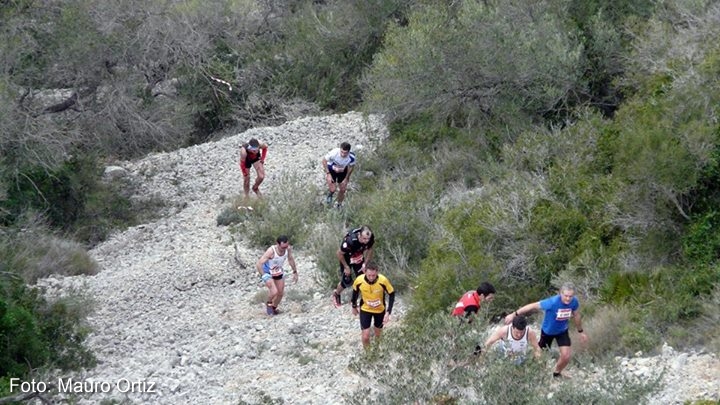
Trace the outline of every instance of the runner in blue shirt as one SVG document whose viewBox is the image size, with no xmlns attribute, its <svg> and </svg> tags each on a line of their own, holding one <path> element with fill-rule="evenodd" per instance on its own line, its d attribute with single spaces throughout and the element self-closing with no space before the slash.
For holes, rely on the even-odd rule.
<svg viewBox="0 0 720 405">
<path fill-rule="evenodd" d="M 572 318 L 579 334 L 582 343 L 586 345 L 588 338 L 583 329 L 579 309 L 579 302 L 575 295 L 575 286 L 570 283 L 564 283 L 560 289 L 558 295 L 525 305 L 513 313 L 506 316 L 504 324 L 511 324 L 514 317 L 527 314 L 540 309 L 545 312 L 541 329 L 541 336 L 538 343 L 541 348 L 549 349 L 553 341 L 556 340 L 559 348 L 560 354 L 553 373 L 553 377 L 561 377 L 563 369 L 568 365 L 572 354 L 570 337 L 568 331 L 570 318 Z"/>
</svg>

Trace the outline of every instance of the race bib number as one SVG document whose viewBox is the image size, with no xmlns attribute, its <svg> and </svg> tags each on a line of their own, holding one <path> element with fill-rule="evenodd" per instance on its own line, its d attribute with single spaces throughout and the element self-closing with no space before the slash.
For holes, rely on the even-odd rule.
<svg viewBox="0 0 720 405">
<path fill-rule="evenodd" d="M 335 165 L 332 166 L 333 170 L 337 173 L 340 173 L 344 171 L 345 171 L 345 166 Z"/>
<path fill-rule="evenodd" d="M 376 308 L 380 306 L 381 306 L 382 302 L 381 300 L 371 300 L 366 302 L 367 305 L 372 308 Z"/>
<path fill-rule="evenodd" d="M 283 268 L 278 266 L 275 267 L 272 267 L 270 270 L 270 274 L 273 276 L 283 275 Z"/>
<path fill-rule="evenodd" d="M 556 316 L 556 320 L 561 321 L 565 321 L 571 318 L 572 316 L 572 310 L 568 308 L 566 309 L 559 309 L 557 312 Z"/>
<path fill-rule="evenodd" d="M 350 261 L 351 264 L 359 264 L 363 262 L 363 254 L 362 252 L 360 253 L 356 253 L 351 256 Z"/>
</svg>

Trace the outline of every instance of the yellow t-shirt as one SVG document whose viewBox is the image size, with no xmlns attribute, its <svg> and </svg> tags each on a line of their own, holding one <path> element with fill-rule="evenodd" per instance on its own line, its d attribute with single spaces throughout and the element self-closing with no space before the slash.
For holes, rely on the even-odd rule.
<svg viewBox="0 0 720 405">
<path fill-rule="evenodd" d="M 365 274 L 362 274 L 355 279 L 352 287 L 354 291 L 358 292 L 362 302 L 360 309 L 369 313 L 382 313 L 385 309 L 385 293 L 390 294 L 394 292 L 394 289 L 389 280 L 381 274 L 378 274 L 375 282 L 371 284 L 365 280 Z"/>
</svg>

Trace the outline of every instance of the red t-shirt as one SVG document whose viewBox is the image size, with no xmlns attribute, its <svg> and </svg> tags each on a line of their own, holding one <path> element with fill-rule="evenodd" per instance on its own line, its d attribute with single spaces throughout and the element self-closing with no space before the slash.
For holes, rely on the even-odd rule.
<svg viewBox="0 0 720 405">
<path fill-rule="evenodd" d="M 458 316 L 463 315 L 467 312 L 477 312 L 479 309 L 481 300 L 479 294 L 474 290 L 464 293 L 456 305 L 452 313 L 452 316 Z"/>
</svg>

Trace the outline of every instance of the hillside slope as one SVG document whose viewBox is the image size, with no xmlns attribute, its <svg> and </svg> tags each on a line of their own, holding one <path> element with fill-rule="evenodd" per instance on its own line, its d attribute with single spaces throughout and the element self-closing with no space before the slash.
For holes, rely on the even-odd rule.
<svg viewBox="0 0 720 405">
<path fill-rule="evenodd" d="M 56 294 L 71 288 L 80 288 L 95 298 L 95 311 L 89 320 L 94 332 L 88 341 L 101 363 L 83 375 L 74 375 L 75 380 L 109 384 L 109 392 L 88 392 L 80 396 L 80 403 L 95 404 L 106 398 L 144 404 L 212 404 L 267 403 L 275 399 L 294 404 L 322 404 L 343 403 L 342 394 L 351 393 L 362 378 L 348 371 L 348 360 L 361 351 L 358 323 L 347 306 L 336 310 L 330 303 L 329 292 L 313 283 L 314 260 L 301 250 L 295 251 L 300 277 L 298 285 L 288 284 L 283 314 L 269 319 L 256 296 L 264 291 L 252 266 L 262 252 L 234 239 L 227 228 L 216 226 L 217 215 L 228 206 L 227 199 L 241 193 L 242 179 L 237 164 L 238 145 L 254 136 L 270 145 L 263 188 L 267 199 L 277 192 L 281 176 L 297 176 L 302 181 L 322 185 L 319 162 L 324 153 L 342 141 L 366 145 L 378 142 L 387 132 L 378 119 L 353 113 L 343 115 L 303 118 L 278 127 L 258 128 L 218 141 L 120 164 L 142 184 L 140 194 L 161 198 L 173 207 L 164 218 L 120 232 L 91 251 L 101 270 L 98 275 L 47 279 L 43 284 Z M 674 367 L 666 379 L 671 385 L 657 398 L 665 404 L 720 393 L 720 365 L 716 357 L 671 353 L 654 359 L 653 369 L 664 363 Z M 626 367 L 634 372 L 650 371 L 643 359 L 625 360 Z M 397 308 L 401 320 L 402 302 Z"/>
</svg>

